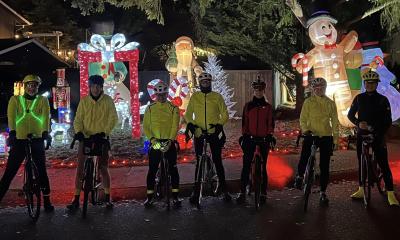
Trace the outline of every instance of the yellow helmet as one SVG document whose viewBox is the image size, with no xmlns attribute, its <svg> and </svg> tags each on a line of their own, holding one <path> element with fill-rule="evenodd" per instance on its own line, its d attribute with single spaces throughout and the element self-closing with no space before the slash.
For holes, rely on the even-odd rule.
<svg viewBox="0 0 400 240">
<path fill-rule="evenodd" d="M 24 84 L 30 82 L 37 82 L 40 86 L 41 82 L 41 78 L 39 76 L 30 74 L 30 75 L 25 76 L 25 79 L 24 77 L 23 82 Z"/>
<path fill-rule="evenodd" d="M 370 69 L 370 70 L 367 71 L 362 74 L 362 80 L 364 81 L 368 81 L 368 82 L 372 81 L 376 82 L 380 82 L 379 75 L 374 71 Z"/>
</svg>

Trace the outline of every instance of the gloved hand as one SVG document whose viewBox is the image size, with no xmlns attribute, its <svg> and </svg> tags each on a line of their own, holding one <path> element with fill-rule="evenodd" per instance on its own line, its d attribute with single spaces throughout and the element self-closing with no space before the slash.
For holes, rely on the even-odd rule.
<svg viewBox="0 0 400 240">
<path fill-rule="evenodd" d="M 188 123 L 186 127 L 193 135 L 195 133 L 196 125 L 195 125 L 192 123 Z"/>
<path fill-rule="evenodd" d="M 273 149 L 275 148 L 276 144 L 276 139 L 272 134 L 268 134 L 267 137 L 269 141 L 270 145 L 270 148 Z"/>
<path fill-rule="evenodd" d="M 220 124 L 210 124 L 208 125 L 212 128 L 215 128 L 215 134 L 218 135 L 223 131 L 223 126 Z"/>
<path fill-rule="evenodd" d="M 312 131 L 308 130 L 302 134 L 306 136 L 311 136 L 312 135 Z"/>
<path fill-rule="evenodd" d="M 84 134 L 81 132 L 79 132 L 75 134 L 74 138 L 79 141 L 83 141 L 84 139 Z"/>
<path fill-rule="evenodd" d="M 9 135 L 6 141 L 7 146 L 11 147 L 14 146 L 15 143 L 17 138 L 16 137 L 16 132 L 17 131 L 13 130 L 9 132 Z"/>
<path fill-rule="evenodd" d="M 149 141 L 151 142 L 151 146 L 152 148 L 157 150 L 160 149 L 161 145 L 159 141 L 155 138 L 153 138 Z"/>
<path fill-rule="evenodd" d="M 42 134 L 42 139 L 45 140 L 46 140 L 46 150 L 49 149 L 50 145 L 51 147 L 52 139 L 50 135 L 49 135 L 48 131 L 44 131 Z"/>
</svg>

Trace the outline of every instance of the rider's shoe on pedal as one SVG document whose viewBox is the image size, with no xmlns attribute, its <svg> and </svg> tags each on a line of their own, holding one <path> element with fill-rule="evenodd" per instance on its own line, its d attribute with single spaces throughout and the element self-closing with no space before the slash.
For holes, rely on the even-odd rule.
<svg viewBox="0 0 400 240">
<path fill-rule="evenodd" d="M 54 206 L 51 204 L 50 197 L 49 195 L 44 195 L 43 198 L 43 205 L 46 212 L 53 212 L 54 210 Z"/>
<path fill-rule="evenodd" d="M 216 189 L 214 190 L 214 194 L 215 196 L 219 196 L 223 191 L 223 187 L 222 184 L 221 185 L 218 181 Z"/>
<path fill-rule="evenodd" d="M 241 204 L 245 203 L 246 199 L 245 193 L 239 193 L 237 198 L 236 199 L 236 203 L 240 205 Z"/>
<path fill-rule="evenodd" d="M 174 207 L 176 208 L 180 208 L 182 205 L 182 200 L 178 198 L 174 198 L 172 202 Z"/>
<path fill-rule="evenodd" d="M 199 196 L 196 195 L 198 194 L 193 193 L 192 194 L 189 199 L 189 202 L 194 205 L 198 205 L 199 203 Z"/>
<path fill-rule="evenodd" d="M 226 202 L 230 202 L 232 199 L 232 198 L 228 192 L 226 192 L 228 191 L 224 192 L 223 200 Z"/>
<path fill-rule="evenodd" d="M 399 206 L 399 203 L 393 191 L 387 191 L 387 195 L 388 201 L 390 206 Z"/>
<path fill-rule="evenodd" d="M 328 206 L 329 204 L 329 199 L 327 197 L 325 192 L 320 192 L 320 206 Z"/>
<path fill-rule="evenodd" d="M 73 211 L 71 210 L 75 210 L 79 208 L 79 195 L 75 195 L 73 200 L 70 204 L 66 206 L 68 210 Z"/>
<path fill-rule="evenodd" d="M 364 198 L 364 191 L 362 187 L 358 187 L 360 188 L 354 193 L 350 196 L 352 199 L 360 199 Z"/>
<path fill-rule="evenodd" d="M 153 205 L 153 194 L 147 194 L 147 198 L 144 203 L 145 208 L 151 208 Z"/>
<path fill-rule="evenodd" d="M 303 177 L 302 177 L 298 175 L 295 177 L 294 186 L 294 188 L 301 190 L 302 190 L 303 181 Z"/>
</svg>

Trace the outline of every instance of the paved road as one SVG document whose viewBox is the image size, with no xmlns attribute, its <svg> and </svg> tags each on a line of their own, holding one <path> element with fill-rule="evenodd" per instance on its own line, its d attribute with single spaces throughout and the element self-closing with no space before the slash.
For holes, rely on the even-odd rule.
<svg viewBox="0 0 400 240">
<path fill-rule="evenodd" d="M 300 191 L 286 188 L 269 192 L 267 203 L 260 212 L 256 212 L 251 202 L 243 206 L 238 206 L 234 203 L 223 203 L 221 199 L 207 198 L 201 211 L 192 207 L 185 198 L 182 209 L 167 211 L 161 202 L 152 209 L 148 210 L 144 209 L 140 202 L 130 200 L 118 202 L 113 210 L 109 211 L 101 207 L 90 207 L 88 219 L 82 220 L 79 212 L 71 214 L 58 205 L 54 214 L 42 214 L 36 225 L 32 224 L 25 213 L 25 208 L 20 207 L 0 209 L 0 235 L 2 240 L 17 239 L 55 239 L 59 240 L 68 239 L 173 239 L 268 239 L 364 239 L 399 239 L 400 233 L 399 223 L 400 215 L 400 208 L 392 208 L 387 206 L 385 198 L 374 192 L 373 197 L 373 203 L 370 209 L 365 209 L 360 202 L 352 201 L 348 197 L 356 187 L 356 182 L 343 179 L 335 182 L 328 189 L 331 202 L 329 208 L 321 208 L 318 204 L 318 189 L 315 189 L 311 197 L 310 211 L 305 214 L 302 210 L 302 200 Z"/>
</svg>

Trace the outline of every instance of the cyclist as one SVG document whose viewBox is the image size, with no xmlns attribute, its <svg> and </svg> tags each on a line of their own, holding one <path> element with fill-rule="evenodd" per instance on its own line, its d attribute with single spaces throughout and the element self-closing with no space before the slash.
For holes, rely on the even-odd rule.
<svg viewBox="0 0 400 240">
<path fill-rule="evenodd" d="M 327 84 L 326 80 L 322 78 L 315 78 L 310 81 L 310 86 L 312 91 L 312 95 L 304 101 L 300 116 L 300 124 L 301 130 L 304 135 L 311 135 L 319 137 L 316 143 L 320 151 L 320 206 L 328 206 L 329 201 L 326 195 L 326 191 L 329 179 L 329 175 L 330 157 L 335 145 L 337 146 L 338 138 L 338 118 L 335 103 L 325 95 Z M 307 165 L 308 159 L 311 153 L 312 139 L 304 138 L 298 169 L 297 175 L 295 179 L 295 187 L 301 189 L 303 180 L 303 176 Z"/>
<path fill-rule="evenodd" d="M 88 138 L 91 136 L 100 141 L 105 141 L 104 138 L 109 135 L 116 124 L 118 120 L 116 109 L 112 98 L 103 92 L 104 78 L 98 75 L 93 75 L 89 77 L 90 95 L 82 98 L 79 103 L 74 121 L 75 140 L 76 139 L 80 141 L 78 151 L 78 162 L 75 181 L 75 191 L 73 201 L 67 207 L 70 211 L 79 208 L 79 201 L 82 184 L 82 180 L 84 173 L 84 163 L 87 158 L 84 154 L 84 138 Z M 103 144 L 103 148 L 102 151 L 103 155 L 99 157 L 99 168 L 102 178 L 104 188 L 106 208 L 111 208 L 112 206 L 110 195 L 110 177 L 108 165 L 110 145 L 107 140 L 107 144 Z"/>
<path fill-rule="evenodd" d="M 251 164 L 256 147 L 256 145 L 250 138 L 251 136 L 256 137 L 262 137 L 272 141 L 273 139 L 272 135 L 274 131 L 274 123 L 272 106 L 266 100 L 264 96 L 266 85 L 267 84 L 258 77 L 257 79 L 252 82 L 252 86 L 254 94 L 253 99 L 244 105 L 242 119 L 242 136 L 239 141 L 243 151 L 243 166 L 241 174 L 241 191 L 236 200 L 239 205 L 245 202 L 246 190 L 249 180 L 249 176 Z M 261 145 L 260 149 L 263 161 L 262 169 L 263 175 L 261 190 L 260 202 L 265 204 L 268 178 L 266 168 L 267 160 L 270 147 L 269 142 Z"/>
<path fill-rule="evenodd" d="M 200 137 L 203 129 L 209 134 L 210 134 L 208 139 L 210 144 L 212 159 L 215 165 L 219 181 L 216 193 L 223 192 L 225 201 L 230 201 L 231 199 L 226 187 L 224 168 L 222 162 L 221 151 L 226 139 L 223 130 L 223 126 L 228 120 L 228 114 L 227 107 L 222 96 L 219 93 L 213 92 L 211 84 L 212 78 L 211 74 L 204 72 L 199 75 L 198 79 L 201 91 L 193 93 L 189 101 L 184 118 L 187 123 L 187 129 L 192 133 L 194 133 L 194 143 L 197 160 L 196 169 L 196 174 L 199 161 L 203 151 L 203 141 Z M 194 192 L 189 200 L 193 204 L 198 202 L 199 194 L 198 196 L 199 183 L 196 182 Z M 197 177 L 195 173 L 195 182 Z"/>
<path fill-rule="evenodd" d="M 164 157 L 167 159 L 171 176 L 172 193 L 173 201 L 173 205 L 178 208 L 181 204 L 181 200 L 178 198 L 179 188 L 179 175 L 177 167 L 177 149 L 175 145 L 175 140 L 177 135 L 179 123 L 179 109 L 168 101 L 167 102 L 168 87 L 165 83 L 161 82 L 155 85 L 154 91 L 156 95 L 156 101 L 148 106 L 144 115 L 144 122 L 143 126 L 145 135 L 151 141 L 151 147 L 149 150 L 149 168 L 147 176 L 147 198 L 144 204 L 147 208 L 152 206 L 153 200 L 156 175 L 160 161 L 162 161 L 161 156 L 162 153 L 160 149 L 161 143 L 167 142 L 167 148 Z"/>
<path fill-rule="evenodd" d="M 43 203 L 45 211 L 49 212 L 55 210 L 50 201 L 50 186 L 45 164 L 46 160 L 44 142 L 45 139 L 49 140 L 49 125 L 50 109 L 48 99 L 38 94 L 38 89 L 41 83 L 40 77 L 36 75 L 28 75 L 23 79 L 24 89 L 24 96 L 12 96 L 8 105 L 8 124 L 10 131 L 8 141 L 10 148 L 10 154 L 8 158 L 7 165 L 3 176 L 0 182 L 0 201 L 1 201 L 9 187 L 12 180 L 15 176 L 22 162 L 26 156 L 25 148 L 27 143 L 27 135 L 32 133 L 32 141 L 31 150 L 33 162 L 36 164 L 39 176 L 39 180 L 43 194 Z"/>
<path fill-rule="evenodd" d="M 384 137 L 392 122 L 390 104 L 387 98 L 376 91 L 379 81 L 379 74 L 371 70 L 369 70 L 362 75 L 365 86 L 366 92 L 357 95 L 354 100 L 348 113 L 348 119 L 358 127 L 357 136 L 357 154 L 359 166 L 359 189 L 351 195 L 351 198 L 356 199 L 363 198 L 365 194 L 361 185 L 360 163 L 362 147 L 362 140 L 361 135 L 368 131 L 368 126 L 373 127 L 374 139 L 372 147 L 376 155 L 380 168 L 382 169 L 388 201 L 390 205 L 399 205 L 393 190 L 393 180 L 388 161 L 388 156 L 386 142 Z M 356 112 L 358 116 L 356 118 Z"/>
</svg>

